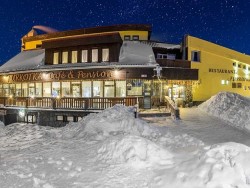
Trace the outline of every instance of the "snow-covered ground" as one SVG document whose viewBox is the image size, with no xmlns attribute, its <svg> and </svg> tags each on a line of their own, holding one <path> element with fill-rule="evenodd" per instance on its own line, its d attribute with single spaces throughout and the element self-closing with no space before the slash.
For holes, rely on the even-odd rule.
<svg viewBox="0 0 250 188">
<path fill-rule="evenodd" d="M 201 188 L 227 188 L 232 187 L 245 188 L 250 187 L 250 165 L 248 161 L 250 157 L 250 134 L 235 128 L 219 118 L 208 115 L 198 108 L 186 109 L 181 109 L 181 120 L 173 120 L 169 118 L 157 118 L 135 119 L 131 108 L 117 105 L 98 114 L 91 114 L 79 122 L 70 124 L 62 128 L 52 128 L 28 124 L 13 124 L 5 127 L 0 125 L 0 188 L 19 187 L 35 187 L 39 188 L 66 187 L 113 187 L 117 188 L 122 187 L 142 187 Z M 236 113 L 241 110 L 238 106 Z"/>
</svg>

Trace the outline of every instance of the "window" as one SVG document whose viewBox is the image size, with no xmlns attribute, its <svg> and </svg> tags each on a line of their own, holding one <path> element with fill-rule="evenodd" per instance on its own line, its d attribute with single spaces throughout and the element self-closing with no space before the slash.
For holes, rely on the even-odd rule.
<svg viewBox="0 0 250 188">
<path fill-rule="evenodd" d="M 68 53 L 69 52 L 66 51 L 62 52 L 62 63 L 65 64 L 63 63 L 68 63 Z"/>
<path fill-rule="evenodd" d="M 175 60 L 176 58 L 176 54 L 164 54 L 158 53 L 157 55 L 157 59 L 164 59 Z"/>
<path fill-rule="evenodd" d="M 225 85 L 225 80 L 221 80 L 221 84 L 224 85 Z"/>
<path fill-rule="evenodd" d="M 238 64 L 238 68 L 241 68 L 241 64 Z"/>
<path fill-rule="evenodd" d="M 73 97 L 81 97 L 80 82 L 73 82 L 71 83 L 72 87 L 72 93 Z"/>
<path fill-rule="evenodd" d="M 232 88 L 236 88 L 236 83 L 232 83 Z"/>
<path fill-rule="evenodd" d="M 28 93 L 29 91 L 28 96 L 30 97 L 34 97 L 35 95 L 35 83 L 29 83 L 29 86 Z"/>
<path fill-rule="evenodd" d="M 127 95 L 133 95 L 131 96 L 136 95 L 142 95 L 142 81 L 140 80 L 134 79 L 136 80 L 128 80 L 127 83 Z"/>
<path fill-rule="evenodd" d="M 57 115 L 56 117 L 56 121 L 63 121 L 64 119 L 65 118 L 61 115 Z"/>
<path fill-rule="evenodd" d="M 9 96 L 9 84 L 3 84 L 3 88 L 4 96 Z"/>
<path fill-rule="evenodd" d="M 93 97 L 103 97 L 103 82 L 101 81 L 93 81 Z"/>
<path fill-rule="evenodd" d="M 59 62 L 59 52 L 54 52 L 53 55 L 53 64 L 58 64 Z"/>
<path fill-rule="evenodd" d="M 245 64 L 244 66 L 243 64 L 243 69 L 246 70 L 247 69 Z"/>
<path fill-rule="evenodd" d="M 127 41 L 131 40 L 130 35 L 125 35 L 124 38 L 125 41 Z"/>
<path fill-rule="evenodd" d="M 45 81 L 43 84 L 43 97 L 51 97 L 51 83 L 49 82 L 46 83 Z"/>
<path fill-rule="evenodd" d="M 83 81 L 82 84 L 82 97 L 91 97 L 92 96 L 91 91 L 91 87 L 92 89 L 91 85 L 91 81 Z"/>
<path fill-rule="evenodd" d="M 22 95 L 23 97 L 27 97 L 28 95 L 28 91 L 27 93 L 28 89 L 28 84 L 26 83 L 22 83 Z"/>
<path fill-rule="evenodd" d="M 52 97 L 59 97 L 60 95 L 60 82 L 52 82 Z"/>
<path fill-rule="evenodd" d="M 67 116 L 67 121 L 69 122 L 73 122 L 74 121 L 74 117 L 72 116 Z"/>
<path fill-rule="evenodd" d="M 36 87 L 35 92 L 35 96 L 38 97 L 42 97 L 42 83 L 36 83 L 35 86 Z"/>
<path fill-rule="evenodd" d="M 70 95 L 70 82 L 62 82 L 62 97 L 69 97 Z"/>
<path fill-rule="evenodd" d="M 237 88 L 242 88 L 242 83 L 237 83 Z"/>
<path fill-rule="evenodd" d="M 41 48 L 43 46 L 40 44 L 36 44 L 36 48 Z"/>
<path fill-rule="evenodd" d="M 236 62 L 233 62 L 233 66 L 236 67 Z"/>
<path fill-rule="evenodd" d="M 103 50 L 102 48 L 102 61 L 104 62 L 108 62 L 109 60 L 109 49 L 108 48 L 104 48 Z"/>
<path fill-rule="evenodd" d="M 104 90 L 104 97 L 114 97 L 114 81 L 104 81 L 104 87 L 105 85 Z"/>
<path fill-rule="evenodd" d="M 86 50 L 82 50 L 82 52 L 81 56 L 82 54 L 81 58 L 81 62 L 85 63 L 88 62 L 88 51 Z"/>
<path fill-rule="evenodd" d="M 92 49 L 92 62 L 98 62 L 98 49 Z"/>
<path fill-rule="evenodd" d="M 15 92 L 15 84 L 11 84 L 9 85 L 10 89 L 10 96 L 14 96 Z"/>
<path fill-rule="evenodd" d="M 200 62 L 200 51 L 192 51 L 191 54 L 191 61 L 198 62 Z"/>
<path fill-rule="evenodd" d="M 77 53 L 78 55 L 77 51 L 72 51 L 71 58 L 71 63 L 77 63 Z"/>
<path fill-rule="evenodd" d="M 132 38 L 133 40 L 138 41 L 139 39 L 139 35 L 133 35 Z"/>
<path fill-rule="evenodd" d="M 116 97 L 126 97 L 126 81 L 116 81 Z"/>
<path fill-rule="evenodd" d="M 17 97 L 21 97 L 22 95 L 21 88 L 21 84 L 16 84 L 16 95 Z"/>
</svg>

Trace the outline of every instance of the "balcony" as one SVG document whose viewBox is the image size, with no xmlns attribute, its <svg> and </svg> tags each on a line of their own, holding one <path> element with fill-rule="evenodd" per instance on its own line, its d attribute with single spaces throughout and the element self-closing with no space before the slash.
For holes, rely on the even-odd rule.
<svg viewBox="0 0 250 188">
<path fill-rule="evenodd" d="M 0 97 L 0 104 L 4 105 L 5 107 L 26 108 L 34 108 L 49 109 L 82 110 L 101 110 L 112 107 L 116 104 L 121 104 L 127 106 L 133 106 L 139 102 L 139 106 L 143 106 L 143 97 L 136 97 L 114 98 L 67 98 L 39 97 L 34 98 L 28 97 L 15 97 L 11 98 L 7 97 Z"/>
<path fill-rule="evenodd" d="M 177 60 L 161 59 L 156 59 L 156 62 L 162 67 L 180 68 L 191 68 L 191 61 L 176 59 Z"/>
</svg>

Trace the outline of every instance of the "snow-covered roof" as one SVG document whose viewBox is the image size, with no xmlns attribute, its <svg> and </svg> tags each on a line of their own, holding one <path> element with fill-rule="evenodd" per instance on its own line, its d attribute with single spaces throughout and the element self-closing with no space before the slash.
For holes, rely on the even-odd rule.
<svg viewBox="0 0 250 188">
<path fill-rule="evenodd" d="M 122 45 L 119 58 L 119 62 L 113 62 L 91 63 L 62 64 L 52 65 L 45 65 L 45 51 L 44 49 L 25 51 L 21 52 L 1 66 L 0 69 L 0 73 L 34 70 L 49 69 L 54 69 L 52 70 L 69 68 L 76 69 L 84 67 L 85 68 L 102 68 L 112 66 L 126 66 L 130 67 L 139 66 L 153 66 L 157 65 L 151 45 L 144 44 L 138 41 L 125 41 Z"/>
<path fill-rule="evenodd" d="M 0 72 L 8 72 L 21 71 L 26 70 L 37 69 L 39 66 L 44 65 L 45 50 L 43 49 L 38 49 L 40 50 L 23 51 L 18 54 L 12 58 L 0 67 Z"/>
<path fill-rule="evenodd" d="M 153 63 L 155 66 L 156 62 L 155 57 L 151 46 L 140 42 L 138 41 L 124 41 L 120 51 L 119 62 L 119 64 L 133 65 L 138 64 L 152 65 Z"/>
<path fill-rule="evenodd" d="M 182 47 L 178 44 L 173 44 L 163 43 L 151 41 L 144 41 L 140 42 L 148 45 L 149 45 L 153 47 L 161 48 L 170 49 L 179 49 Z"/>
</svg>

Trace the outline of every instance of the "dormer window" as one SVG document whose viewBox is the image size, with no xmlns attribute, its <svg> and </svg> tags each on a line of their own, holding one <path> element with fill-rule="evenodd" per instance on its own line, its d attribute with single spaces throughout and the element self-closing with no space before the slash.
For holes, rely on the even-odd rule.
<svg viewBox="0 0 250 188">
<path fill-rule="evenodd" d="M 54 52 L 53 55 L 53 64 L 59 64 L 59 52 Z"/>
<path fill-rule="evenodd" d="M 126 41 L 132 40 L 131 39 L 130 35 L 125 35 L 124 38 L 125 42 Z"/>
<path fill-rule="evenodd" d="M 98 62 L 98 49 L 92 49 L 92 62 Z"/>
<path fill-rule="evenodd" d="M 109 49 L 108 48 L 104 48 L 103 50 L 102 48 L 102 62 L 108 62 L 109 60 Z"/>
<path fill-rule="evenodd" d="M 139 35 L 133 35 L 132 38 L 134 41 L 138 41 L 139 39 Z"/>
<path fill-rule="evenodd" d="M 71 63 L 77 63 L 77 53 L 78 55 L 77 51 L 72 51 L 71 58 Z"/>
<path fill-rule="evenodd" d="M 62 62 L 63 64 L 68 63 L 68 51 L 64 51 L 63 53 L 62 51 Z"/>
</svg>

